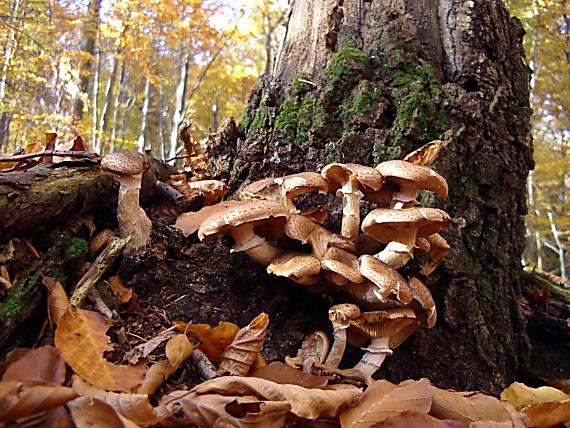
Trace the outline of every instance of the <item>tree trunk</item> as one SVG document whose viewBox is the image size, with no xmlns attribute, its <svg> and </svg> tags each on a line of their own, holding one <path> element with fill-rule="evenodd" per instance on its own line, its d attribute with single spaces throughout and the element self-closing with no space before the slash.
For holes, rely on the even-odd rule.
<svg viewBox="0 0 570 428">
<path fill-rule="evenodd" d="M 188 55 L 182 55 L 181 60 L 179 78 L 176 88 L 172 119 L 172 126 L 170 131 L 168 152 L 166 158 L 172 158 L 176 156 L 177 145 L 178 141 L 178 127 L 183 116 L 185 107 L 184 98 L 187 88 L 187 80 L 190 62 L 190 59 Z"/>
<path fill-rule="evenodd" d="M 90 0 L 85 20 L 83 24 L 83 31 L 81 43 L 81 50 L 85 57 L 82 61 L 80 69 L 80 86 L 81 92 L 73 101 L 73 107 L 72 112 L 74 125 L 78 125 L 82 120 L 85 101 L 89 95 L 92 84 L 93 68 L 93 60 L 95 56 L 97 33 L 99 22 L 99 12 L 101 0 Z"/>
<path fill-rule="evenodd" d="M 447 0 L 298 0 L 292 3 L 288 27 L 271 82 L 264 79 L 253 93 L 241 129 L 226 126 L 209 149 L 211 174 L 227 180 L 232 190 L 254 179 L 306 170 L 318 171 L 327 163 L 338 161 L 374 165 L 384 160 L 399 158 L 433 139 L 444 139 L 449 142 L 433 166 L 449 181 L 450 195 L 444 200 L 426 196 L 422 203 L 446 209 L 453 222 L 444 234 L 453 249 L 447 261 L 427 279 L 437 304 L 439 319 L 435 329 L 417 331 L 385 364 L 380 374 L 394 381 L 425 376 L 440 386 L 462 389 L 479 389 L 496 392 L 514 379 L 529 354 L 522 315 L 518 305 L 526 207 L 526 177 L 533 164 L 530 133 L 529 74 L 522 47 L 523 28 L 517 19 L 511 18 L 500 0 L 478 0 L 462 2 Z"/>
<path fill-rule="evenodd" d="M 13 113 L 11 112 L 0 112 L 0 154 L 5 152 L 7 150 L 10 136 L 10 124 L 12 119 Z"/>
</svg>

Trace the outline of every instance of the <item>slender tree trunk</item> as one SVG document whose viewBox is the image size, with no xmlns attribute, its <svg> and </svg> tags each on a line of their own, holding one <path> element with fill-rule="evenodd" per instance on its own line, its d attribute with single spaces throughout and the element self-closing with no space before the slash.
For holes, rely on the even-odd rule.
<svg viewBox="0 0 570 428">
<path fill-rule="evenodd" d="M 150 84 L 149 79 L 145 79 L 144 97 L 143 104 L 141 109 L 142 117 L 141 123 L 140 132 L 137 143 L 137 151 L 142 153 L 146 149 L 145 144 L 145 140 L 146 130 L 148 118 L 149 102 L 150 94 Z"/>
<path fill-rule="evenodd" d="M 187 86 L 186 81 L 187 83 L 188 72 L 190 63 L 189 56 L 185 55 L 182 58 L 180 69 L 179 78 L 175 93 L 172 121 L 172 127 L 170 132 L 168 153 L 167 158 L 173 158 L 176 154 L 178 138 L 178 127 L 182 118 L 185 106 L 184 103 L 184 97 Z"/>
<path fill-rule="evenodd" d="M 122 107 L 126 97 L 127 97 L 126 92 L 125 94 L 127 84 L 128 76 L 128 72 L 126 68 L 126 63 L 122 60 L 121 74 L 120 78 L 118 82 L 118 87 L 114 95 L 113 106 L 113 110 L 111 122 L 110 127 L 111 125 L 110 134 L 110 143 L 111 151 L 114 151 L 115 145 L 116 133 L 118 125 L 117 122 L 117 117 L 119 117 L 119 111 Z"/>
<path fill-rule="evenodd" d="M 106 132 L 108 128 L 112 110 L 112 105 L 114 98 L 114 89 L 116 84 L 120 62 L 115 55 L 112 59 L 112 69 L 107 83 L 104 101 L 101 112 L 99 122 L 99 128 L 100 150 L 102 154 L 106 153 L 108 149 L 107 147 L 109 138 Z"/>
<path fill-rule="evenodd" d="M 99 82 L 101 71 L 101 53 L 99 47 L 96 52 L 96 65 L 94 74 L 91 95 L 92 114 L 91 118 L 92 122 L 92 126 L 91 133 L 92 131 L 91 142 L 92 146 L 94 147 L 97 152 L 101 149 L 98 146 L 98 138 L 97 134 L 98 126 L 97 127 L 98 121 L 97 122 L 98 114 L 98 102 L 99 86 Z M 99 35 L 96 39 L 99 40 Z"/>
<path fill-rule="evenodd" d="M 80 69 L 80 93 L 73 101 L 72 113 L 74 126 L 82 122 L 85 103 L 85 100 L 89 95 L 93 80 L 93 60 L 95 56 L 96 43 L 99 20 L 99 13 L 101 0 L 90 0 L 85 20 L 83 24 L 83 31 L 81 43 L 81 50 L 85 57 L 82 61 Z"/>
<path fill-rule="evenodd" d="M 16 33 L 16 27 L 18 19 L 18 15 L 20 10 L 20 0 L 13 0 L 11 6 L 9 22 L 7 32 L 7 41 L 4 50 L 2 65 L 0 72 L 0 105 L 1 107 L 4 100 L 9 66 L 11 62 L 13 54 L 16 48 L 16 41 L 15 37 Z"/>
<path fill-rule="evenodd" d="M 10 134 L 10 124 L 12 119 L 13 113 L 11 112 L 0 112 L 0 154 L 4 153 L 8 146 Z"/>
<path fill-rule="evenodd" d="M 523 28 L 518 20 L 510 17 L 501 0 L 477 0 L 462 2 L 447 0 L 297 0 L 292 3 L 286 36 L 280 51 L 272 80 L 262 80 L 250 99 L 243 130 L 233 127 L 209 147 L 211 173 L 228 181 L 231 189 L 236 190 L 243 182 L 300 171 L 317 171 L 330 162 L 355 162 L 372 165 L 388 159 L 400 158 L 434 138 L 449 141 L 433 167 L 449 181 L 450 195 L 445 201 L 429 196 L 423 203 L 443 208 L 452 216 L 452 223 L 444 234 L 453 249 L 447 261 L 431 277 L 423 279 L 429 284 L 439 309 L 436 329 L 418 331 L 389 358 L 379 374 L 395 380 L 426 376 L 441 386 L 497 392 L 514 379 L 529 353 L 524 324 L 517 300 L 521 289 L 521 258 L 525 243 L 526 177 L 533 164 L 530 132 L 529 73 L 522 47 Z"/>
</svg>

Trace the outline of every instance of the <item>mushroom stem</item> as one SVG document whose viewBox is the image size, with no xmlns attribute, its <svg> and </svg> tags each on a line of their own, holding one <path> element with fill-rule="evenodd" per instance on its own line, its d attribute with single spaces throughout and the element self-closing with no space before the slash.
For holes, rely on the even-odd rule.
<svg viewBox="0 0 570 428">
<path fill-rule="evenodd" d="M 360 362 L 353 367 L 357 369 L 371 376 L 380 368 L 387 355 L 391 355 L 392 351 L 389 347 L 389 337 L 382 337 L 380 338 L 372 338 L 370 345 L 366 348 L 361 348 L 366 351 Z"/>
<path fill-rule="evenodd" d="M 338 191 L 343 194 L 343 215 L 341 229 L 341 235 L 357 243 L 359 237 L 360 217 L 360 201 L 364 195 L 359 189 L 358 180 L 353 175 Z"/>
<path fill-rule="evenodd" d="M 256 234 L 254 230 L 254 223 L 246 223 L 235 227 L 231 230 L 231 234 L 235 241 L 235 245 L 231 249 L 232 252 L 237 252 L 246 251 L 250 249 L 258 246 L 265 242 L 265 239 Z"/>
<path fill-rule="evenodd" d="M 152 225 L 144 210 L 139 205 L 139 199 L 142 177 L 142 173 L 131 176 L 119 176 L 118 180 L 120 184 L 118 197 L 117 218 L 121 238 L 132 237 L 125 247 L 125 251 L 131 251 L 145 246 L 150 236 Z"/>
<path fill-rule="evenodd" d="M 329 353 L 324 363 L 327 366 L 338 367 L 341 361 L 345 351 L 347 338 L 346 327 L 347 329 L 348 325 L 345 325 L 334 328 L 334 339 L 333 344 Z"/>
<path fill-rule="evenodd" d="M 274 258 L 280 256 L 284 251 L 272 245 L 269 242 L 265 241 L 262 243 L 252 248 L 245 250 L 245 252 L 251 259 L 264 266 L 268 266 Z"/>
<path fill-rule="evenodd" d="M 379 253 L 373 256 L 395 269 L 398 269 L 404 266 L 413 256 L 413 252 L 417 233 L 417 229 L 411 226 L 410 228 L 403 230 L 399 236 L 397 241 L 392 241 Z"/>
</svg>

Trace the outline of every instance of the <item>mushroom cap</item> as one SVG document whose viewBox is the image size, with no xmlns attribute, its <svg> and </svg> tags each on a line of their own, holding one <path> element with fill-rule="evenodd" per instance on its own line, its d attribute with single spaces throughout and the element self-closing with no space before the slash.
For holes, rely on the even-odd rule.
<svg viewBox="0 0 570 428">
<path fill-rule="evenodd" d="M 327 182 L 319 173 L 313 172 L 303 172 L 274 179 L 274 182 L 281 186 L 287 197 L 293 198 L 304 193 L 313 192 L 317 192 L 328 193 L 329 187 Z"/>
<path fill-rule="evenodd" d="M 434 300 L 430 291 L 425 284 L 415 277 L 411 277 L 408 284 L 412 292 L 414 301 L 412 305 L 412 308 L 416 309 L 416 315 L 417 315 L 421 325 L 428 328 L 433 328 L 437 319 L 437 313 Z"/>
<path fill-rule="evenodd" d="M 369 338 L 373 338 L 388 337 L 390 350 L 398 346 L 417 329 L 420 325 L 413 310 L 408 308 L 392 308 L 381 311 L 365 312 L 358 318 L 350 321 L 350 334 L 356 333 Z"/>
<path fill-rule="evenodd" d="M 230 200 L 228 201 L 224 201 L 217 204 L 204 207 L 198 211 L 183 213 L 179 215 L 174 226 L 182 231 L 186 237 L 198 231 L 203 221 L 215 213 L 224 211 L 231 206 L 240 202 L 236 201 Z"/>
<path fill-rule="evenodd" d="M 397 210 L 379 208 L 370 212 L 364 219 L 361 227 L 364 232 L 382 242 L 397 241 L 402 230 L 408 230 L 413 227 L 417 228 L 416 239 L 433 234 L 445 227 L 450 223 L 450 217 L 445 211 L 434 208 L 409 208 Z"/>
<path fill-rule="evenodd" d="M 321 331 L 318 330 L 305 337 L 303 341 L 300 349 L 298 349 L 296 357 L 285 357 L 286 363 L 291 366 L 297 368 L 304 365 L 307 360 L 311 360 L 320 364 L 324 362 L 329 351 L 330 345 L 327 335 Z"/>
<path fill-rule="evenodd" d="M 289 217 L 285 226 L 285 231 L 286 235 L 293 239 L 300 241 L 304 244 L 310 241 L 316 246 L 324 248 L 323 255 L 329 247 L 334 247 L 355 253 L 356 249 L 355 243 L 344 237 L 335 234 L 329 231 L 312 220 L 304 216 L 292 213 Z"/>
<path fill-rule="evenodd" d="M 301 253 L 286 253 L 273 259 L 267 267 L 267 272 L 277 276 L 287 277 L 293 281 L 303 285 L 313 285 L 318 279 L 317 275 L 321 272 L 321 262 L 315 257 Z"/>
<path fill-rule="evenodd" d="M 395 295 L 399 301 L 405 304 L 412 302 L 413 296 L 405 278 L 393 268 L 372 256 L 366 255 L 360 256 L 360 271 L 363 276 L 371 281 L 378 287 L 377 294 L 381 301 L 386 302 L 391 295 Z"/>
<path fill-rule="evenodd" d="M 349 321 L 352 320 L 358 319 L 362 314 L 358 306 L 354 304 L 348 303 L 344 303 L 342 304 L 338 304 L 331 307 L 328 312 L 329 318 L 334 325 L 341 326 L 348 326 Z"/>
<path fill-rule="evenodd" d="M 326 179 L 329 184 L 329 191 L 334 192 L 344 185 L 351 177 L 355 177 L 358 180 L 359 190 L 365 193 L 378 191 L 382 185 L 382 175 L 374 168 L 358 164 L 348 163 L 350 164 L 333 163 L 328 165 L 322 170 L 321 175 Z"/>
<path fill-rule="evenodd" d="M 242 201 L 231 205 L 227 205 L 222 209 L 215 212 L 203 221 L 198 231 L 198 237 L 202 240 L 215 237 L 219 234 L 228 231 L 233 228 L 248 223 L 256 222 L 256 224 L 267 223 L 280 223 L 285 221 L 289 213 L 284 205 L 269 201 L 260 200 L 258 201 Z"/>
<path fill-rule="evenodd" d="M 238 196 L 240 200 L 256 200 L 261 199 L 273 201 L 278 201 L 282 198 L 279 188 L 280 186 L 275 182 L 273 177 L 270 177 L 250 183 L 240 191 Z"/>
<path fill-rule="evenodd" d="M 331 272 L 341 276 L 345 280 L 340 284 L 333 277 L 333 282 L 338 285 L 344 285 L 349 282 L 358 284 L 365 280 L 359 270 L 358 258 L 353 254 L 341 249 L 333 247 L 329 247 L 326 252 L 324 258 L 321 262 L 321 266 L 323 270 Z"/>
<path fill-rule="evenodd" d="M 436 233 L 427 237 L 429 243 L 431 247 L 428 253 L 429 259 L 424 263 L 420 272 L 423 275 L 428 276 L 442 263 L 449 253 L 450 247 L 446 240 L 442 236 Z"/>
<path fill-rule="evenodd" d="M 431 248 L 431 244 L 429 242 L 427 238 L 422 237 L 417 239 L 415 245 L 414 252 L 417 253 L 425 253 L 429 252 Z"/>
<path fill-rule="evenodd" d="M 414 183 L 418 190 L 423 189 L 432 191 L 436 193 L 441 197 L 446 197 L 448 193 L 448 186 L 446 180 L 439 174 L 430 168 L 422 165 L 418 165 L 402 160 L 393 160 L 380 163 L 376 168 L 386 180 L 401 185 L 410 185 Z"/>
<path fill-rule="evenodd" d="M 144 169 L 144 159 L 143 155 L 137 152 L 114 152 L 104 156 L 101 161 L 101 168 L 120 175 L 136 175 L 142 173 Z"/>
</svg>

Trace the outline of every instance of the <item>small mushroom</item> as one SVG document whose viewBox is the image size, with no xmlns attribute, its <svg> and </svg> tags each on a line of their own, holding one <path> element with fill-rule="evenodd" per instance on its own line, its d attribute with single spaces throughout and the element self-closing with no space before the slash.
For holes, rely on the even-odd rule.
<svg viewBox="0 0 570 428">
<path fill-rule="evenodd" d="M 238 201 L 228 200 L 230 201 L 224 201 L 217 204 L 204 207 L 198 211 L 183 213 L 178 216 L 174 226 L 183 232 L 185 236 L 189 236 L 197 231 L 204 220 L 215 213 L 223 211 L 234 204 L 238 204 Z"/>
<path fill-rule="evenodd" d="M 366 216 L 362 224 L 362 230 L 375 239 L 388 244 L 384 250 L 374 256 L 394 268 L 397 269 L 403 266 L 412 258 L 415 243 L 418 238 L 424 237 L 435 233 L 449 224 L 450 218 L 447 213 L 439 209 L 431 208 L 411 208 L 395 210 L 379 208 L 372 211 Z"/>
<path fill-rule="evenodd" d="M 323 364 L 328 353 L 330 344 L 326 334 L 321 331 L 316 331 L 304 339 L 302 344 L 295 357 L 286 357 L 285 362 L 290 366 L 297 368 L 301 367 L 304 372 L 311 373 L 312 369 L 315 364 Z"/>
<path fill-rule="evenodd" d="M 145 212 L 139 205 L 139 199 L 142 177 L 144 166 L 144 159 L 142 155 L 138 153 L 115 152 L 107 155 L 102 158 L 101 169 L 112 172 L 117 178 L 120 185 L 118 199 L 117 218 L 119 229 L 119 233 L 122 238 L 131 237 L 130 241 L 126 244 L 125 249 L 128 252 L 136 250 L 146 245 L 150 236 L 152 224 Z"/>
<path fill-rule="evenodd" d="M 259 199 L 282 203 L 286 206 L 290 213 L 299 213 L 293 203 L 293 199 L 302 194 L 312 192 L 328 193 L 328 184 L 318 173 L 310 172 L 304 172 L 281 177 L 264 179 L 251 183 L 242 189 L 238 196 L 242 200 L 250 200 Z"/>
<path fill-rule="evenodd" d="M 321 270 L 321 262 L 313 256 L 301 253 L 285 253 L 285 254 L 275 257 L 267 267 L 267 272 L 274 275 L 279 276 L 286 277 L 296 283 L 307 286 L 316 284 L 319 279 L 319 274 Z"/>
<path fill-rule="evenodd" d="M 391 296 L 395 296 L 400 303 L 407 304 L 411 303 L 413 298 L 411 291 L 406 280 L 393 268 L 372 256 L 366 255 L 360 256 L 360 270 L 363 276 L 375 284 L 376 288 L 373 292 L 380 302 L 386 303 Z"/>
<path fill-rule="evenodd" d="M 372 339 L 367 348 L 362 348 L 366 352 L 360 361 L 354 368 L 359 370 L 371 376 L 379 369 L 387 355 L 391 355 L 394 349 L 398 346 L 419 327 L 419 323 L 413 310 L 408 308 L 395 308 L 382 311 L 363 312 L 360 317 L 350 321 L 349 335 L 353 334 Z"/>
<path fill-rule="evenodd" d="M 393 160 L 380 163 L 376 168 L 382 175 L 386 181 L 396 184 L 400 187 L 398 192 L 393 195 L 395 204 L 392 208 L 400 209 L 404 206 L 414 205 L 417 203 L 416 198 L 418 192 L 423 189 L 435 192 L 441 197 L 446 197 L 448 193 L 448 186 L 446 180 L 436 172 L 430 168 L 422 165 L 418 165 L 402 160 Z"/>
<path fill-rule="evenodd" d="M 325 275 L 334 285 L 343 286 L 349 282 L 358 284 L 364 281 L 364 278 L 359 270 L 358 258 L 353 254 L 341 249 L 333 247 L 329 247 L 326 252 L 323 259 L 320 261 L 322 269 L 325 273 Z"/>
<path fill-rule="evenodd" d="M 228 187 L 224 182 L 217 180 L 201 180 L 197 181 L 188 182 L 187 185 L 189 189 L 197 190 L 205 196 L 204 205 L 207 206 L 211 205 L 223 197 L 228 191 Z"/>
<path fill-rule="evenodd" d="M 345 303 L 343 304 L 336 305 L 330 308 L 328 314 L 333 326 L 334 339 L 333 344 L 324 364 L 327 366 L 338 367 L 341 361 L 345 351 L 347 339 L 347 333 L 346 331 L 350 324 L 350 321 L 356 319 L 361 316 L 361 312 L 357 305 Z"/>
<path fill-rule="evenodd" d="M 244 201 L 229 205 L 222 210 L 217 211 L 203 221 L 198 231 L 198 237 L 202 240 L 216 239 L 220 233 L 229 232 L 234 239 L 235 244 L 231 251 L 237 252 L 243 251 L 254 260 L 265 266 L 269 265 L 274 258 L 281 255 L 283 251 L 267 242 L 265 237 L 257 234 L 256 230 L 263 230 L 263 234 L 274 239 L 282 233 L 288 213 L 282 205 L 272 202 L 259 200 L 261 201 Z"/>
<path fill-rule="evenodd" d="M 343 198 L 343 215 L 341 229 L 341 235 L 355 242 L 358 241 L 360 220 L 360 200 L 364 197 L 365 193 L 370 193 L 379 191 L 382 185 L 382 177 L 380 173 L 373 168 L 356 164 L 349 164 L 333 163 L 328 165 L 323 169 L 321 174 L 327 181 L 331 192 L 336 191 L 338 196 Z"/>
<path fill-rule="evenodd" d="M 424 263 L 420 272 L 423 275 L 428 276 L 442 263 L 449 253 L 450 247 L 446 240 L 442 236 L 437 233 L 427 236 L 427 239 L 430 244 L 430 249 L 428 253 L 429 260 Z"/>
<path fill-rule="evenodd" d="M 289 217 L 285 226 L 285 231 L 286 235 L 293 239 L 300 241 L 304 244 L 309 243 L 312 248 L 314 256 L 321 260 L 324 259 L 326 251 L 331 247 L 339 248 L 354 253 L 356 249 L 354 243 L 346 238 L 335 234 L 329 231 L 312 220 L 301 215 L 294 214 Z"/>
</svg>

